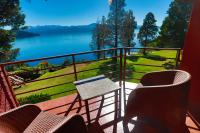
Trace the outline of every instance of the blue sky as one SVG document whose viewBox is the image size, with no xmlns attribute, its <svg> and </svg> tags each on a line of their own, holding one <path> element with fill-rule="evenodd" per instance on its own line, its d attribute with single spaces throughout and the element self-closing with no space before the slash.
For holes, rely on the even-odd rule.
<svg viewBox="0 0 200 133">
<path fill-rule="evenodd" d="M 27 0 L 21 0 L 21 4 L 22 10 L 26 16 L 26 25 L 28 26 L 43 25 L 84 25 L 96 22 L 99 17 L 100 19 L 102 15 L 108 16 L 107 15 L 109 10 L 108 0 L 48 0 L 46 3 L 45 0 L 31 0 L 31 2 L 27 2 Z M 141 25 L 146 14 L 150 11 L 154 13 L 157 20 L 157 25 L 161 25 L 163 20 L 166 16 L 167 15 L 166 13 L 172 0 L 126 0 L 126 5 L 127 3 L 126 9 L 130 9 L 133 10 L 134 15 L 139 25 Z"/>
</svg>

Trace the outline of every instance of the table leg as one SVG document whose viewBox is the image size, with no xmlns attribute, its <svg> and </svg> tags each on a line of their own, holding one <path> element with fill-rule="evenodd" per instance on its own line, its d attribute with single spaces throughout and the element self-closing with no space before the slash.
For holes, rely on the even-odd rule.
<svg viewBox="0 0 200 133">
<path fill-rule="evenodd" d="M 82 105 L 80 94 L 78 94 L 79 107 L 80 107 L 81 109 Z"/>
<path fill-rule="evenodd" d="M 118 117 L 118 91 L 119 90 L 115 91 L 115 119 L 119 118 Z"/>
<path fill-rule="evenodd" d="M 90 114 L 89 109 L 88 100 L 85 100 L 86 113 L 87 117 L 88 124 L 90 124 Z"/>
</svg>

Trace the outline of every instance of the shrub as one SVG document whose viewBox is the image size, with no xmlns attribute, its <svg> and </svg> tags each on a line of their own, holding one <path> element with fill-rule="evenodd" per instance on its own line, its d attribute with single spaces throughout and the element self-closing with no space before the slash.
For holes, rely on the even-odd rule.
<svg viewBox="0 0 200 133">
<path fill-rule="evenodd" d="M 48 72 L 53 72 L 60 69 L 61 68 L 56 68 L 56 65 L 51 64 L 46 61 L 42 61 L 44 62 L 40 62 L 36 67 L 38 70 L 39 68 L 39 72 L 42 76 L 43 75 Z"/>
<path fill-rule="evenodd" d="M 148 54 L 143 57 L 149 59 L 153 60 L 162 61 L 166 61 L 166 58 L 158 55 L 152 55 Z"/>
<path fill-rule="evenodd" d="M 20 104 L 20 105 L 29 104 L 33 104 L 41 102 L 46 101 L 51 99 L 51 96 L 47 94 L 41 94 L 43 93 L 39 94 L 36 94 L 21 98 L 18 99 L 18 100 Z"/>
<path fill-rule="evenodd" d="M 32 67 L 28 67 L 24 66 L 19 68 L 17 68 L 19 69 L 13 72 L 17 74 L 16 75 L 22 78 L 26 81 L 35 79 L 41 76 L 38 71 L 34 71 L 34 68 Z"/>
</svg>

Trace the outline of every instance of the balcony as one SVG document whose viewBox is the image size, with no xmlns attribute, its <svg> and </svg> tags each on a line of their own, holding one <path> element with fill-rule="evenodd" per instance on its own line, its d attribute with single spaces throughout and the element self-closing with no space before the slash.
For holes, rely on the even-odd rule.
<svg viewBox="0 0 200 133">
<path fill-rule="evenodd" d="M 100 74 L 104 74 L 121 86 L 123 91 L 122 106 L 121 110 L 119 110 L 123 116 L 125 103 L 129 94 L 136 86 L 142 76 L 146 73 L 151 71 L 171 69 L 177 69 L 181 61 L 181 49 L 171 48 L 166 49 L 154 48 L 119 48 L 117 49 L 112 49 L 102 50 L 57 56 L 37 59 L 33 59 L 24 61 L 12 62 L 1 64 L 2 73 L 6 80 L 5 82 L 9 82 L 9 88 L 14 89 L 14 96 L 22 103 L 20 104 L 27 102 L 28 97 L 33 97 L 39 94 L 47 94 L 48 96 L 44 98 L 40 97 L 35 98 L 41 101 L 39 98 L 46 99 L 46 101 L 35 103 L 43 110 L 55 114 L 67 116 L 71 114 L 78 113 L 84 117 L 86 122 L 87 122 L 84 102 L 82 107 L 79 107 L 76 90 L 72 82 L 85 78 L 95 76 Z M 120 133 L 123 132 L 122 118 L 114 119 L 114 114 L 116 110 L 114 108 L 114 94 L 107 94 L 104 98 L 100 97 L 89 101 L 90 111 L 92 123 L 91 130 L 97 132 L 97 130 L 107 132 L 116 132 Z M 188 112 L 186 124 L 189 131 L 193 133 L 200 132 L 200 126 L 197 121 L 193 118 L 189 112 Z M 138 132 L 144 132 L 152 129 L 144 124 L 138 123 L 137 118 L 134 118 L 135 125 L 129 125 Z M 34 66 L 42 61 L 42 67 L 33 67 L 33 69 L 22 68 L 20 71 L 12 71 L 17 67 L 24 65 Z M 87 55 L 87 54 L 100 55 L 96 58 L 85 60 L 79 60 L 79 57 Z M 149 55 L 143 55 L 138 52 L 145 49 L 148 51 Z M 36 78 L 27 77 L 30 74 L 34 75 L 40 74 L 40 76 Z M 60 65 L 48 65 L 54 60 Z M 19 79 L 20 75 L 25 75 L 26 79 Z M 111 53 L 118 53 L 116 56 Z M 63 63 L 67 58 L 68 62 Z M 169 56 L 166 52 L 171 53 Z M 161 56 L 161 51 L 164 51 Z M 47 99 L 50 97 L 51 100 Z"/>
</svg>

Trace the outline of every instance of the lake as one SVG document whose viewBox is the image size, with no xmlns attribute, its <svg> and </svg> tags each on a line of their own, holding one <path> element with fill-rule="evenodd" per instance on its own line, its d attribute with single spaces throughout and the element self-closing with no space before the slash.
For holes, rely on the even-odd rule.
<svg viewBox="0 0 200 133">
<path fill-rule="evenodd" d="M 92 35 L 91 33 L 86 33 L 82 34 L 69 34 L 49 35 L 43 35 L 35 37 L 29 38 L 19 39 L 18 38 L 14 44 L 14 48 L 20 48 L 20 52 L 18 58 L 17 56 L 17 60 L 22 60 L 38 58 L 67 54 L 76 53 L 80 52 L 91 51 L 91 49 L 89 45 L 91 41 Z M 78 55 L 77 60 L 86 59 L 93 59 L 96 57 L 95 56 L 90 54 L 90 55 L 79 56 Z M 61 60 L 57 60 L 51 61 L 49 62 L 56 64 L 62 62 Z M 139 44 L 137 40 L 136 47 L 139 47 Z"/>
</svg>

